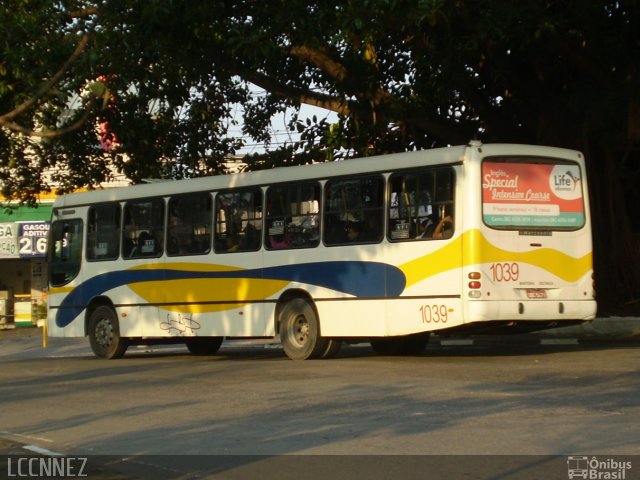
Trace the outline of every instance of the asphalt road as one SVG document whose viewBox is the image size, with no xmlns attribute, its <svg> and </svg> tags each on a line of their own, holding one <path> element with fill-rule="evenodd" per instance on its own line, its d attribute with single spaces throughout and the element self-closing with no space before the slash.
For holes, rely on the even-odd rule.
<svg viewBox="0 0 640 480">
<path fill-rule="evenodd" d="M 416 357 L 380 357 L 365 345 L 347 347 L 334 360 L 295 362 L 287 359 L 279 348 L 250 342 L 227 342 L 214 357 L 195 357 L 182 346 L 132 348 L 122 360 L 108 361 L 94 358 L 85 339 L 51 339 L 45 350 L 37 330 L 29 334 L 0 336 L 0 450 L 5 455 L 0 478 L 16 455 L 59 453 L 90 458 L 93 469 L 90 478 L 333 478 L 568 478 L 568 458 L 589 457 L 608 461 L 600 470 L 617 465 L 608 460 L 621 458 L 633 463 L 624 478 L 640 478 L 640 371 L 640 342 L 597 342 L 584 345 L 569 341 L 545 345 L 523 342 L 467 345 L 462 342 L 430 346 Z"/>
</svg>

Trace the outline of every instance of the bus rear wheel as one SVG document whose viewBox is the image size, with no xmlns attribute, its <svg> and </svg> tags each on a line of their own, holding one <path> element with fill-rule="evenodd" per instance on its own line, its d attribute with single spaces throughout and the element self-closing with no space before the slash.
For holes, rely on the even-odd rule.
<svg viewBox="0 0 640 480">
<path fill-rule="evenodd" d="M 220 348 L 223 341 L 224 337 L 204 337 L 206 338 L 190 339 L 186 341 L 186 345 L 188 349 L 192 354 L 197 355 L 214 355 Z"/>
<path fill-rule="evenodd" d="M 290 359 L 299 360 L 318 358 L 329 353 L 329 339 L 320 337 L 320 329 L 319 320 L 314 308 L 307 300 L 300 298 L 295 298 L 287 302 L 280 315 L 279 328 L 281 342 L 285 353 Z"/>
<path fill-rule="evenodd" d="M 114 309 L 108 306 L 98 306 L 91 314 L 89 321 L 89 337 L 91 348 L 95 355 L 101 358 L 112 359 L 121 358 L 127 350 L 128 345 L 127 340 L 120 337 L 118 320 Z"/>
<path fill-rule="evenodd" d="M 335 357 L 340 350 L 342 345 L 342 341 L 334 339 L 328 339 L 327 346 L 320 356 L 320 358 L 325 359 L 329 359 Z"/>
<path fill-rule="evenodd" d="M 403 336 L 378 339 L 372 339 L 370 342 L 373 349 L 377 354 L 389 356 L 406 356 L 417 355 L 423 351 L 427 344 L 430 336 L 429 332 L 421 333 Z"/>
</svg>

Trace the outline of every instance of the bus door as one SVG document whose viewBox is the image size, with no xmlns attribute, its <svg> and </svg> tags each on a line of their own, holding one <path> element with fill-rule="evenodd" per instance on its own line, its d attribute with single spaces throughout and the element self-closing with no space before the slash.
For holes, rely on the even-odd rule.
<svg viewBox="0 0 640 480">
<path fill-rule="evenodd" d="M 83 221 L 79 218 L 61 218 L 56 210 L 50 233 L 49 256 L 48 260 L 49 264 L 48 319 L 47 318 L 49 332 L 57 331 L 59 336 L 84 336 L 84 323 L 76 321 L 83 308 L 82 299 L 72 297 L 64 308 L 60 308 L 67 297 L 82 281 Z"/>
</svg>

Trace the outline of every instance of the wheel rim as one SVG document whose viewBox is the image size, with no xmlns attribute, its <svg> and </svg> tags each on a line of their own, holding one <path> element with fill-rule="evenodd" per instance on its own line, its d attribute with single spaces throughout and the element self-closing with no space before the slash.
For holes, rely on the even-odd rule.
<svg viewBox="0 0 640 480">
<path fill-rule="evenodd" d="M 309 331 L 310 327 L 308 321 L 304 315 L 298 315 L 295 319 L 290 325 L 289 330 L 290 337 L 297 347 L 304 347 L 308 341 L 309 337 Z"/>
<path fill-rule="evenodd" d="M 102 347 L 107 347 L 112 344 L 114 336 L 114 330 L 113 325 L 108 319 L 104 318 L 98 321 L 95 328 L 95 338 L 98 344 Z"/>
</svg>

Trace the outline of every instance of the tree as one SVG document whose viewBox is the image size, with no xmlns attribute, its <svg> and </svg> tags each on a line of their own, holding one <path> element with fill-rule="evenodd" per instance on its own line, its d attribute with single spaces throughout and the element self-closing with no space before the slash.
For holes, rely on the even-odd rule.
<svg viewBox="0 0 640 480">
<path fill-rule="evenodd" d="M 579 149 L 586 152 L 590 174 L 600 305 L 609 312 L 622 303 L 638 300 L 640 263 L 636 223 L 639 195 L 633 188 L 640 176 L 638 164 L 640 8 L 637 1 L 584 2 L 577 0 L 553 0 L 512 5 L 499 0 L 399 0 L 303 1 L 299 0 L 188 2 L 184 0 L 155 0 L 140 4 L 124 0 L 106 2 L 9 0 L 3 4 L 0 22 L 5 45 L 0 70 L 0 110 L 10 114 L 9 120 L 26 128 L 22 133 L 0 122 L 0 176 L 5 194 L 28 200 L 46 185 L 37 168 L 65 165 L 58 176 L 64 189 L 96 185 L 108 176 L 112 164 L 135 182 L 147 177 L 177 177 L 219 173 L 221 159 L 237 150 L 246 135 L 269 144 L 268 126 L 272 114 L 307 103 L 337 112 L 337 123 L 292 121 L 291 128 L 299 130 L 302 142 L 248 159 L 251 169 L 462 143 L 475 136 L 485 141 L 542 143 Z M 233 105 L 243 106 L 243 136 L 235 137 L 226 133 L 234 123 Z M 97 141 L 98 127 L 117 141 L 107 150 Z M 37 141 L 28 132 L 63 132 Z M 261 86 L 268 94 L 252 96 L 249 84 Z M 32 99 L 22 111 L 11 113 Z"/>
</svg>

